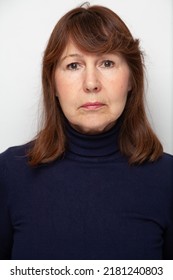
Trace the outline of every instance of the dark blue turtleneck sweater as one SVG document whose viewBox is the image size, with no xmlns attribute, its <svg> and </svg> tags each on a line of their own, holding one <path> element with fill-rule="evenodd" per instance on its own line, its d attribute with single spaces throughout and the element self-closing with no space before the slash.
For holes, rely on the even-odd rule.
<svg viewBox="0 0 173 280">
<path fill-rule="evenodd" d="M 109 131 L 103 134 L 92 136 L 83 135 L 68 127 L 69 148 L 63 159 L 55 161 L 53 163 L 34 168 L 28 166 L 26 155 L 27 145 L 11 148 L 0 155 L 0 259 L 173 259 L 173 177 L 172 173 L 173 157 L 166 154 L 159 160 L 153 163 L 146 163 L 139 166 L 129 166 L 126 158 L 120 154 L 117 143 L 118 127 L 116 126 Z"/>
</svg>

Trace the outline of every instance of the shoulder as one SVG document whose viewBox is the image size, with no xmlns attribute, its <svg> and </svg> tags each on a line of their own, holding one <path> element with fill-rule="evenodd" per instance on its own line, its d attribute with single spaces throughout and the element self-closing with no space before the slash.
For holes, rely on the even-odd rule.
<svg viewBox="0 0 173 280">
<path fill-rule="evenodd" d="M 31 141 L 30 143 L 27 143 L 23 145 L 10 147 L 4 151 L 5 152 L 0 153 L 0 160 L 6 159 L 10 157 L 10 158 L 14 158 L 14 159 L 18 157 L 26 157 L 27 155 L 27 153 L 31 145 Z"/>
<path fill-rule="evenodd" d="M 0 154 L 0 168 L 1 172 L 5 169 L 13 169 L 13 170 L 19 165 L 26 165 L 28 161 L 28 156 L 27 156 L 29 148 L 30 148 L 31 144 L 32 143 L 28 143 L 23 145 L 11 147 L 6 150 Z"/>
<path fill-rule="evenodd" d="M 162 157 L 157 161 L 156 160 L 155 165 L 157 167 L 155 167 L 157 175 L 159 178 L 159 173 L 161 178 L 164 178 L 165 181 L 169 180 L 171 187 L 173 184 L 173 156 L 170 154 L 164 153 Z"/>
<path fill-rule="evenodd" d="M 158 176 L 160 172 L 160 176 L 162 174 L 172 174 L 173 162 L 173 157 L 172 155 L 167 153 L 163 153 L 163 155 L 157 160 L 153 162 L 146 164 L 147 168 L 153 172 L 157 172 Z"/>
<path fill-rule="evenodd" d="M 173 162 L 173 155 L 167 153 L 163 153 L 163 155 L 155 162 L 154 163 L 155 166 L 159 169 L 159 168 L 164 170 L 171 171 L 172 174 Z"/>
<path fill-rule="evenodd" d="M 141 165 L 142 167 L 142 168 L 154 171 L 154 170 L 158 171 L 159 170 L 170 170 L 173 166 L 173 155 L 167 153 L 163 153 L 163 155 L 157 160 L 153 162 L 147 162 Z"/>
<path fill-rule="evenodd" d="M 172 163 L 173 165 L 173 155 L 167 153 L 163 153 L 162 157 L 159 159 L 165 162 Z"/>
<path fill-rule="evenodd" d="M 141 166 L 141 171 L 147 179 L 149 183 L 149 185 L 156 186 L 156 187 L 162 189 L 164 192 L 167 189 L 173 193 L 173 156 L 169 154 L 165 153 L 163 153 L 163 155 L 157 160 L 153 162 L 147 163 Z"/>
<path fill-rule="evenodd" d="M 168 194 L 172 193 L 173 195 L 173 171 L 172 173 L 173 167 L 173 156 L 169 154 L 165 153 L 163 153 L 163 154 L 158 160 L 151 162 L 148 161 L 140 165 L 135 166 L 131 166 L 128 171 L 129 180 L 131 178 L 132 178 L 134 182 L 134 184 L 138 185 L 143 186 L 146 191 L 150 191 L 154 190 L 157 192 L 163 193 L 166 192 Z"/>
<path fill-rule="evenodd" d="M 29 148 L 31 144 L 29 143 L 28 143 L 24 145 L 11 147 L 6 150 L 2 153 L 0 155 L 0 192 L 5 192 L 11 193 L 15 190 L 20 187 L 20 190 L 25 186 L 29 183 L 28 182 L 32 176 L 32 170 L 29 165 L 28 162 L 28 156 L 27 156 Z"/>
</svg>

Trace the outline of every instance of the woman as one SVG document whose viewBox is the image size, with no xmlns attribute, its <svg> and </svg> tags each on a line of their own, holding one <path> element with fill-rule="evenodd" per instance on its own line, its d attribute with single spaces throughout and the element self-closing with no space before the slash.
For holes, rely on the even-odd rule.
<svg viewBox="0 0 173 280">
<path fill-rule="evenodd" d="M 149 125 L 145 112 L 143 99 L 144 89 L 144 78 L 143 57 L 139 47 L 139 41 L 133 38 L 125 23 L 112 11 L 102 6 L 78 7 L 70 11 L 61 18 L 53 30 L 44 54 L 42 75 L 45 115 L 43 128 L 32 142 L 22 146 L 10 148 L 0 155 L 0 259 L 173 259 L 173 197 L 172 174 L 173 159 L 171 155 L 165 154 L 159 141 Z"/>
</svg>

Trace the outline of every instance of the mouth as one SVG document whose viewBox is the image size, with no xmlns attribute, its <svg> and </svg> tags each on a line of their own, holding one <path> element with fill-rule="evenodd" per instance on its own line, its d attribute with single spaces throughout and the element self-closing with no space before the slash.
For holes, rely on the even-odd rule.
<svg viewBox="0 0 173 280">
<path fill-rule="evenodd" d="M 79 108 L 81 108 L 87 110 L 97 110 L 102 108 L 106 105 L 104 103 L 98 102 L 89 102 L 84 104 Z"/>
</svg>

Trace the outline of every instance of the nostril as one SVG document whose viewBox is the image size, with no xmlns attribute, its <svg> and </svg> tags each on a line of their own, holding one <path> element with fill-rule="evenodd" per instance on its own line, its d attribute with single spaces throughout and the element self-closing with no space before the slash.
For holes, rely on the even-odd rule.
<svg viewBox="0 0 173 280">
<path fill-rule="evenodd" d="M 85 88 L 86 92 L 98 92 L 100 88 L 99 86 L 94 86 L 96 87 L 90 86 L 89 86 Z"/>
</svg>

